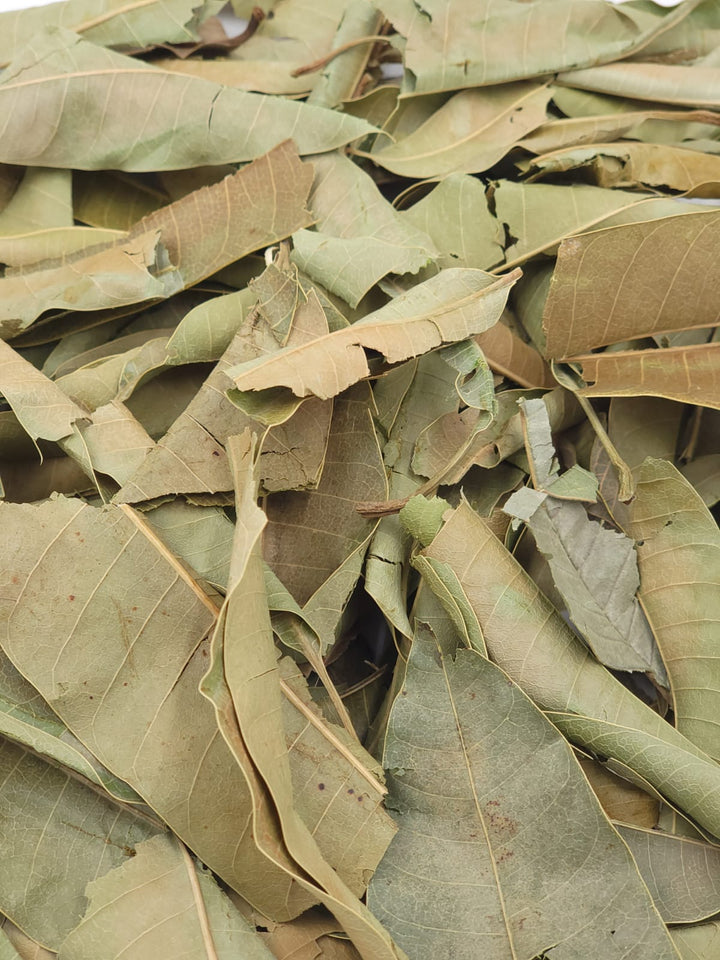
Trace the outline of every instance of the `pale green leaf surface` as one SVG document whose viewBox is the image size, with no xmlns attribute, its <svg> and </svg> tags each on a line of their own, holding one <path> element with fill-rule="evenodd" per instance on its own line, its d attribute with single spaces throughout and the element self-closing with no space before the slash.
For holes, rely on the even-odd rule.
<svg viewBox="0 0 720 960">
<path fill-rule="evenodd" d="M 646 457 L 674 461 L 684 411 L 682 405 L 663 398 L 650 397 L 616 398 L 611 401 L 608 413 L 608 434 L 620 455 L 631 468 L 639 466 Z"/>
<path fill-rule="evenodd" d="M 73 226 L 72 176 L 69 171 L 48 169 L 40 167 L 26 169 L 21 182 L 7 204 L 0 213 L 0 236 L 5 237 L 54 228 L 69 228 Z M 0 13 L 0 27 L 2 22 Z"/>
<path fill-rule="evenodd" d="M 378 350 L 390 364 L 425 353 L 445 343 L 464 339 L 487 329 L 497 321 L 516 276 L 512 274 L 488 285 L 487 275 L 480 271 L 459 268 L 446 270 L 393 299 L 390 303 L 345 329 L 334 332 L 294 349 L 285 348 L 270 358 L 249 363 L 228 372 L 240 390 L 255 390 L 275 386 L 287 386 L 298 396 L 314 395 L 323 398 L 334 396 L 369 374 L 365 349 Z"/>
<path fill-rule="evenodd" d="M 377 0 L 378 5 L 406 41 L 403 46 L 406 71 L 402 91 L 415 94 L 502 83 L 507 81 L 551 74 L 561 70 L 592 66 L 628 55 L 648 42 L 657 34 L 683 20 L 698 3 L 693 0 L 668 9 L 634 0 L 618 8 L 601 0 L 589 0 L 580 4 L 572 0 L 553 0 L 528 8 L 509 0 L 426 0 L 419 6 L 411 0 Z"/>
<path fill-rule="evenodd" d="M 142 47 L 157 43 L 181 43 L 198 39 L 197 26 L 207 16 L 216 13 L 221 4 L 213 0 L 198 4 L 197 0 L 157 0 L 129 3 L 125 0 L 66 0 L 47 6 L 32 7 L 28 9 L 3 11 L 0 15 L 0 61 L 6 63 L 27 43 L 33 40 L 39 32 L 52 25 L 80 32 L 88 40 L 96 44 L 113 47 Z"/>
<path fill-rule="evenodd" d="M 0 101 L 6 120 L 1 132 L 0 161 L 41 166 L 138 171 L 173 170 L 204 165 L 246 161 L 258 157 L 293 136 L 302 155 L 330 150 L 375 129 L 364 121 L 319 107 L 250 93 L 197 78 L 164 70 L 95 45 L 62 28 L 40 32 L 15 58 L 0 80 Z M 78 153 L 77 140 L 87 141 L 88 148 Z M 39 94 L 42 108 L 31 108 Z"/>
<path fill-rule="evenodd" d="M 134 790 L 102 766 L 60 720 L 39 694 L 12 665 L 5 655 L 0 655 L 0 733 L 5 737 L 32 751 L 37 755 L 70 769 L 108 793 L 114 799 L 131 803 L 141 801 Z"/>
<path fill-rule="evenodd" d="M 630 848 L 639 870 L 665 923 L 691 923 L 706 919 L 716 913 L 720 888 L 720 848 L 706 843 L 648 829 L 639 829 L 616 823 L 616 828 Z"/>
<path fill-rule="evenodd" d="M 636 496 L 631 505 L 628 532 L 636 540 L 640 573 L 640 599 L 653 629 L 669 675 L 677 728 L 712 757 L 720 758 L 720 730 L 718 720 L 720 701 L 720 672 L 718 654 L 718 639 L 720 627 L 720 534 L 716 522 L 695 490 L 670 462 L 648 459 L 638 468 Z"/>
<path fill-rule="evenodd" d="M 668 684 L 665 668 L 644 612 L 635 595 L 640 583 L 635 543 L 623 534 L 606 528 L 589 518 L 583 506 L 578 503 L 558 501 L 550 495 L 527 522 L 537 544 L 548 561 L 555 583 L 567 604 L 570 618 L 600 661 L 612 669 L 627 671 L 649 671 L 663 686 Z"/>
<path fill-rule="evenodd" d="M 553 246 L 567 236 L 589 230 L 626 207 L 641 212 L 648 199 L 638 194 L 615 192 L 585 184 L 576 183 L 564 185 L 550 184 L 518 183 L 508 180 L 501 180 L 495 186 L 493 197 L 498 221 L 507 225 L 512 241 L 506 248 L 505 254 L 507 261 L 522 259 Z"/>
<path fill-rule="evenodd" d="M 502 159 L 515 143 L 544 122 L 551 91 L 546 85 L 519 83 L 477 90 L 464 90 L 456 94 L 435 112 L 428 120 L 407 136 L 388 146 L 373 150 L 368 156 L 377 164 L 401 176 L 420 179 L 444 177 L 451 174 L 476 173 L 486 170 Z"/>
<path fill-rule="evenodd" d="M 180 322 L 167 343 L 168 363 L 181 364 L 187 362 L 206 362 L 219 360 L 244 322 L 249 311 L 254 304 L 256 298 L 251 288 L 246 288 L 220 297 L 215 297 L 197 306 L 186 314 Z"/>
<path fill-rule="evenodd" d="M 611 761 L 620 760 L 619 772 L 626 777 L 628 773 L 639 778 L 638 782 L 647 781 L 656 791 L 712 835 L 717 838 L 717 818 L 720 807 L 720 788 L 718 784 L 717 764 L 693 752 L 695 746 L 687 740 L 685 748 L 677 735 L 670 737 L 663 730 L 658 730 L 659 735 L 653 735 L 639 725 L 614 721 L 600 717 L 591 717 L 547 710 L 547 715 L 568 739 L 596 755 Z"/>
<path fill-rule="evenodd" d="M 681 472 L 692 485 L 708 507 L 713 507 L 720 499 L 720 454 L 710 454 L 697 458 L 681 468 Z"/>
<path fill-rule="evenodd" d="M 180 498 L 163 504 L 145 514 L 147 522 L 173 553 L 194 571 L 202 579 L 224 590 L 227 585 L 234 524 L 220 507 L 205 507 L 191 505 Z"/>
<path fill-rule="evenodd" d="M 671 936 L 680 955 L 683 960 L 712 960 L 720 945 L 720 922 L 713 921 L 695 926 L 682 926 L 671 928 Z"/>
<path fill-rule="evenodd" d="M 272 954 L 213 878 L 193 860 L 178 841 L 170 836 L 160 835 L 138 844 L 133 858 L 87 885 L 88 906 L 80 922 L 60 946 L 58 960 L 97 960 L 101 956 L 109 960 L 130 957 L 134 960 L 175 960 L 179 957 L 198 960 L 271 960 Z"/>
<path fill-rule="evenodd" d="M 415 273 L 437 256 L 437 251 L 428 234 L 400 216 L 383 196 L 371 177 L 349 158 L 338 153 L 313 158 L 315 178 L 308 203 L 316 223 L 316 231 L 303 230 L 293 236 L 293 261 L 314 280 L 355 307 L 371 287 L 387 273 Z"/>
<path fill-rule="evenodd" d="M 556 82 L 575 87 L 628 98 L 680 105 L 701 106 L 715 108 L 720 105 L 720 70 L 716 67 L 694 66 L 662 63 L 620 62 L 559 75 Z"/>
<path fill-rule="evenodd" d="M 465 174 L 450 174 L 442 179 L 432 191 L 408 209 L 400 211 L 399 217 L 427 233 L 438 249 L 437 264 L 442 268 L 457 266 L 487 269 L 494 266 L 503 260 L 502 236 L 499 224 L 488 208 L 485 187 L 479 179 Z"/>
<path fill-rule="evenodd" d="M 131 858 L 136 844 L 153 835 L 159 829 L 145 818 L 124 809 L 56 767 L 48 764 L 9 741 L 0 743 L 0 810 L 2 814 L 2 842 L 5 862 L 0 883 L 0 900 L 3 912 L 34 939 L 55 951 L 80 918 L 86 905 L 85 888 L 87 882 Z"/>
<path fill-rule="evenodd" d="M 548 948 L 560 958 L 606 957 L 612 954 L 652 958 L 673 957 L 675 951 L 623 844 L 619 842 L 565 742 L 530 701 L 499 668 L 472 650 L 459 650 L 454 658 L 441 648 L 428 628 L 420 628 L 414 640 L 402 690 L 392 707 L 383 754 L 399 831 L 370 885 L 370 906 L 415 960 L 445 956 L 459 958 L 535 958 Z"/>
</svg>

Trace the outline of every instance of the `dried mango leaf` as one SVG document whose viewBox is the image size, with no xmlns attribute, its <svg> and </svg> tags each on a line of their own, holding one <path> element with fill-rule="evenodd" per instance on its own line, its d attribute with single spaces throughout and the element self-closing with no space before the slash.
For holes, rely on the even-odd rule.
<svg viewBox="0 0 720 960">
<path fill-rule="evenodd" d="M 209 873 L 198 865 L 180 842 L 168 835 L 159 835 L 137 845 L 133 858 L 87 885 L 88 905 L 83 917 L 59 947 L 58 960 L 97 960 L 99 955 L 118 958 L 124 955 L 143 960 L 173 960 L 182 955 L 210 960 L 235 960 L 240 956 L 249 960 L 271 960 L 272 956 L 262 941 Z"/>
<path fill-rule="evenodd" d="M 494 185 L 493 198 L 498 221 L 504 225 L 512 240 L 505 248 L 506 260 L 515 263 L 552 247 L 568 236 L 591 229 L 619 211 L 627 209 L 642 211 L 648 201 L 646 196 L 629 193 L 613 192 L 586 184 L 550 184 L 518 183 L 508 180 L 501 180 Z"/>
<path fill-rule="evenodd" d="M 533 346 L 523 340 L 501 321 L 488 330 L 476 336 L 475 341 L 481 348 L 492 370 L 525 388 L 543 388 L 550 389 L 556 385 L 549 366 Z"/>
<path fill-rule="evenodd" d="M 412 470 L 412 460 L 416 441 L 424 429 L 446 413 L 457 410 L 458 399 L 455 387 L 455 372 L 445 359 L 441 351 L 411 361 L 376 382 L 373 393 L 373 401 L 381 411 L 389 408 L 394 411 L 384 423 L 381 415 L 380 424 L 385 429 L 387 439 L 383 449 L 383 458 L 389 474 L 388 499 L 395 500 L 410 496 L 422 483 L 422 478 Z M 412 542 L 396 515 L 381 518 L 370 544 L 365 569 L 365 589 L 376 602 L 390 623 L 405 636 L 412 636 L 412 629 L 408 618 L 406 589 L 409 560 Z M 413 376 L 410 384 L 406 380 L 407 375 Z"/>
<path fill-rule="evenodd" d="M 491 214 L 486 197 L 486 189 L 479 179 L 465 174 L 451 174 L 442 179 L 432 191 L 408 209 L 400 211 L 399 215 L 402 219 L 428 234 L 439 251 L 436 262 L 442 268 L 462 266 L 488 270 L 503 260 L 501 228 L 495 217 Z"/>
<path fill-rule="evenodd" d="M 438 255 L 430 236 L 400 216 L 383 196 L 371 177 L 349 158 L 338 153 L 314 158 L 315 178 L 308 202 L 317 226 L 315 231 L 302 230 L 293 236 L 293 260 L 303 272 L 354 307 L 374 284 L 389 273 L 416 273 Z"/>
<path fill-rule="evenodd" d="M 720 213 L 713 211 L 609 228 L 566 240 L 561 244 L 543 316 L 543 327 L 547 340 L 547 356 L 557 359 L 576 355 L 606 344 L 652 334 L 713 325 L 716 321 L 715 278 L 720 269 L 714 256 L 715 237 L 720 229 Z"/>
<path fill-rule="evenodd" d="M 573 725 L 573 739 L 582 745 L 595 736 L 593 726 L 611 720 L 607 725 L 626 734 L 613 738 L 613 754 L 596 746 L 596 754 L 616 757 L 641 775 L 712 833 L 720 836 L 720 769 L 694 745 L 623 686 L 595 660 L 484 521 L 462 502 L 430 546 L 421 555 L 447 564 L 455 573 L 482 629 L 489 654 L 542 710 L 567 713 L 568 725 Z M 684 757 L 689 766 L 682 778 L 670 777 L 668 765 L 675 757 Z M 647 743 L 647 756 L 638 756 Z"/>
<path fill-rule="evenodd" d="M 547 85 L 519 83 L 473 90 L 464 90 L 456 94 L 411 133 L 390 146 L 374 149 L 370 154 L 356 150 L 357 155 L 370 157 L 375 163 L 403 177 L 418 178 L 440 178 L 451 174 L 478 173 L 490 168 L 506 155 L 515 143 L 531 131 L 545 122 L 547 105 L 552 94 Z"/>
<path fill-rule="evenodd" d="M 462 340 L 487 329 L 496 322 L 503 308 L 510 288 L 519 275 L 514 273 L 493 282 L 481 271 L 459 268 L 446 270 L 397 297 L 359 322 L 294 349 L 285 348 L 274 356 L 234 368 L 229 373 L 239 390 L 256 390 L 279 386 L 289 387 L 296 396 L 314 395 L 323 398 L 335 396 L 347 387 L 370 374 L 365 349 L 379 351 L 390 364 L 433 350 L 447 342 Z"/>
<path fill-rule="evenodd" d="M 372 43 L 360 43 L 353 46 L 356 41 L 377 34 L 384 21 L 383 15 L 370 0 L 346 0 L 345 10 L 332 43 L 332 51 L 351 45 L 343 55 L 333 59 L 323 67 L 308 98 L 308 103 L 334 108 L 351 98 L 363 79 L 363 75 L 373 50 Z"/>
<path fill-rule="evenodd" d="M 221 508 L 213 506 L 198 506 L 178 498 L 148 511 L 145 515 L 148 524 L 177 557 L 203 580 L 224 591 L 227 586 L 234 525 Z"/>
<path fill-rule="evenodd" d="M 38 693 L 15 669 L 4 654 L 0 654 L 0 734 L 46 760 L 73 771 L 82 778 L 104 791 L 114 800 L 129 803 L 140 803 L 141 799 L 133 789 L 102 766 L 60 720 Z"/>
<path fill-rule="evenodd" d="M 539 548 L 548 561 L 555 583 L 566 602 L 571 619 L 600 661 L 612 669 L 626 671 L 648 671 L 664 686 L 668 682 L 663 662 L 644 612 L 635 596 L 640 580 L 634 542 L 622 534 L 602 527 L 600 523 L 591 520 L 581 504 L 556 500 L 551 496 L 546 499 L 527 521 Z"/>
<path fill-rule="evenodd" d="M 637 542 L 640 583 L 639 597 L 651 624 L 669 674 L 677 728 L 712 757 L 720 758 L 720 731 L 718 727 L 718 705 L 720 701 L 720 672 L 717 655 L 717 639 L 720 626 L 720 606 L 717 582 L 720 575 L 720 534 L 716 522 L 695 490 L 670 462 L 648 459 L 638 468 L 636 496 L 631 504 L 628 532 Z"/>
<path fill-rule="evenodd" d="M 717 811 L 720 801 L 717 783 L 717 764 L 697 752 L 695 747 L 688 739 L 683 747 L 677 735 L 668 738 L 663 730 L 657 737 L 650 734 L 638 724 L 631 725 L 599 718 L 546 710 L 547 716 L 570 741 L 606 761 L 610 767 L 633 782 L 645 784 L 661 798 L 665 797 L 686 817 L 690 818 L 713 837 L 717 837 Z M 683 771 L 683 777 L 676 776 L 679 769 Z"/>
<path fill-rule="evenodd" d="M 69 228 L 73 226 L 72 175 L 69 171 L 38 167 L 26 169 L 21 182 L 0 214 L 0 236 L 4 237 L 55 228 Z"/>
<path fill-rule="evenodd" d="M 166 71 L 91 43 L 59 27 L 40 32 L 18 54 L 0 78 L 0 103 L 6 118 L 0 149 L 0 161 L 40 166 L 137 171 L 172 170 L 256 159 L 292 135 L 301 154 L 325 152 L 375 130 L 366 121 L 320 107 L 248 93 L 205 80 Z M 87 146 L 78 152 L 79 140 Z"/>
<path fill-rule="evenodd" d="M 9 741 L 1 740 L 0 745 L 0 808 L 3 824 L 3 847 L 6 859 L 0 883 L 0 901 L 4 913 L 41 945 L 56 950 L 81 917 L 86 904 L 85 887 L 88 882 L 133 857 L 136 844 L 158 832 L 159 824 L 114 803 L 108 797 L 95 792 L 68 773 L 42 760 Z"/>
<path fill-rule="evenodd" d="M 669 9 L 638 2 L 625 3 L 620 9 L 598 0 L 578 4 L 572 0 L 558 0 L 533 7 L 531 13 L 511 0 L 484 0 L 479 4 L 473 0 L 426 0 L 419 6 L 412 0 L 377 0 L 378 5 L 405 40 L 403 47 L 405 70 L 403 92 L 417 94 L 502 83 L 506 81 L 551 74 L 565 69 L 592 66 L 626 56 L 645 45 L 657 34 L 679 23 L 699 4 L 693 0 Z"/>
<path fill-rule="evenodd" d="M 649 958 L 674 956 L 673 947 L 630 858 L 607 821 L 568 746 L 529 699 L 499 668 L 472 650 L 446 651 L 426 625 L 420 625 L 413 641 L 403 687 L 391 710 L 383 755 L 399 831 L 371 883 L 368 903 L 412 957 L 422 960 L 446 953 L 458 958 L 537 957 L 548 947 L 560 957 L 604 957 L 616 948 Z M 577 897 L 578 884 L 589 896 Z"/>
<path fill-rule="evenodd" d="M 692 191 L 694 196 L 716 196 L 720 179 L 720 157 L 685 148 L 652 143 L 601 143 L 590 146 L 573 147 L 540 156 L 533 160 L 530 169 L 535 179 L 580 170 L 601 188 L 640 188 L 669 189 L 685 193 Z"/>
<path fill-rule="evenodd" d="M 150 229 L 97 252 L 74 257 L 69 263 L 50 261 L 50 265 L 32 264 L 32 269 L 15 274 L 7 274 L 0 279 L 0 295 L 3 299 L 0 314 L 0 333 L 5 338 L 16 336 L 47 310 L 70 309 L 89 311 L 154 299 L 166 298 L 179 291 L 183 285 L 182 276 L 169 264 L 167 251 L 160 239 L 160 230 Z"/>
<path fill-rule="evenodd" d="M 366 492 L 376 499 L 383 499 L 388 488 L 371 414 L 367 385 L 359 385 L 336 400 L 321 480 L 316 490 L 286 492 L 269 498 L 266 508 L 268 522 L 264 537 L 264 557 L 318 631 L 324 646 L 332 643 L 337 623 L 359 576 L 369 538 L 377 523 L 364 518 L 357 512 L 354 497 Z"/>
<path fill-rule="evenodd" d="M 266 521 L 256 502 L 256 482 L 254 478 L 254 441 L 247 430 L 244 435 L 228 441 L 235 485 L 238 520 L 233 551 L 230 587 L 213 640 L 213 661 L 208 679 L 220 698 L 224 687 L 230 696 L 240 736 L 258 782 L 257 789 L 265 793 L 277 816 L 285 845 L 306 879 L 299 880 L 302 886 L 312 891 L 337 917 L 365 960 L 394 960 L 401 955 L 379 923 L 351 892 L 330 865 L 304 821 L 298 816 L 282 718 L 282 697 L 288 693 L 280 678 L 268 610 L 264 595 L 264 575 L 259 541 Z M 321 782 L 317 789 L 322 793 L 325 785 Z"/>
<path fill-rule="evenodd" d="M 149 46 L 156 43 L 180 43 L 199 40 L 198 27 L 203 20 L 216 12 L 220 4 L 214 1 L 199 3 L 195 0 L 153 0 L 128 4 L 125 0 L 66 0 L 50 5 L 47 9 L 40 7 L 2 12 L 0 17 L 0 60 L 4 65 L 27 43 L 31 41 L 45 28 L 52 26 L 65 28 L 81 34 L 92 43 L 121 49 Z"/>
<path fill-rule="evenodd" d="M 699 457 L 682 467 L 681 472 L 686 479 L 690 481 L 696 491 L 702 498 L 708 508 L 713 507 L 720 499 L 720 454 L 712 454 Z"/>
<path fill-rule="evenodd" d="M 159 229 L 173 264 L 181 273 L 186 286 L 191 286 L 251 252 L 273 244 L 313 221 L 305 206 L 312 179 L 312 166 L 300 161 L 294 142 L 284 141 L 265 155 L 217 183 L 195 191 L 145 217 L 134 226 L 131 236 Z"/>
<path fill-rule="evenodd" d="M 646 457 L 674 461 L 684 411 L 682 405 L 662 398 L 635 398 L 615 398 L 611 401 L 608 413 L 608 434 L 619 454 L 631 468 L 639 466 Z"/>
<path fill-rule="evenodd" d="M 252 798 L 240 769 L 218 731 L 213 709 L 197 689 L 207 665 L 207 634 L 214 624 L 217 611 L 185 571 L 137 516 L 118 507 L 95 508 L 78 501 L 59 499 L 36 506 L 0 504 L 4 542 L 24 544 L 12 557 L 12 570 L 3 570 L 3 647 L 18 668 L 43 695 L 51 707 L 102 763 L 132 786 L 221 877 L 268 914 L 287 919 L 313 903 L 304 893 L 292 889 L 281 868 L 268 863 L 251 838 Z M 178 718 L 186 718 L 185 735 L 179 735 Z"/>
<path fill-rule="evenodd" d="M 706 919 L 717 912 L 717 901 L 720 884 L 720 848 L 706 843 L 651 830 L 616 824 L 616 828 L 629 848 L 659 912 L 666 923 L 691 923 Z"/>
<path fill-rule="evenodd" d="M 91 227 L 69 226 L 10 236 L 0 238 L 0 262 L 15 268 L 26 268 L 46 260 L 67 259 L 96 247 L 124 241 L 125 232 Z"/>
<path fill-rule="evenodd" d="M 247 426 L 259 427 L 255 418 L 257 412 L 248 413 L 226 393 L 233 386 L 227 372 L 240 362 L 269 356 L 280 349 L 279 342 L 269 324 L 256 312 L 251 312 L 239 324 L 236 334 L 201 388 L 118 494 L 116 501 L 132 503 L 172 493 L 211 493 L 232 489 L 232 481 L 223 445 L 229 436 L 240 433 Z M 262 478 L 268 480 L 268 489 L 302 489 L 315 483 L 324 461 L 332 404 L 312 398 L 291 416 L 283 417 L 287 422 L 265 436 Z M 216 310 L 208 307 L 194 316 L 188 315 L 185 331 L 178 328 L 175 348 L 169 341 L 167 348 L 175 357 L 182 350 L 186 359 L 189 349 L 198 349 L 202 356 L 220 339 L 225 340 L 228 324 L 233 325 L 232 310 L 238 306 L 236 299 L 229 306 L 229 319 L 223 297 Z M 327 332 L 327 317 L 312 290 L 303 310 L 298 310 L 288 343 L 291 349 Z M 212 325 L 217 317 L 222 328 L 217 335 L 205 329 L 205 324 Z"/>
<path fill-rule="evenodd" d="M 687 132 L 698 129 L 713 133 L 719 118 L 710 110 L 666 111 L 648 109 L 640 111 L 624 110 L 614 113 L 574 117 L 550 121 L 528 135 L 519 145 L 537 155 L 593 143 L 608 144 L 629 136 L 640 136 L 650 126 L 656 129 L 659 121 L 663 122 L 663 129 L 678 141 L 687 139 Z M 564 92 L 553 91 L 553 100 L 561 99 Z"/>
<path fill-rule="evenodd" d="M 652 396 L 716 409 L 720 408 L 720 343 L 711 343 L 692 346 L 658 349 L 609 352 L 573 358 L 573 363 L 578 365 L 583 378 L 589 385 L 579 390 L 579 394 L 588 397 L 633 397 Z"/>
<path fill-rule="evenodd" d="M 716 108 L 720 105 L 720 95 L 717 90 L 720 71 L 717 67 L 659 63 L 621 62 L 559 74 L 556 82 L 579 88 L 628 98 L 672 104 Z"/>
<path fill-rule="evenodd" d="M 591 519 L 582 504 L 555 499 L 556 485 L 573 473 L 572 469 L 553 481 L 558 469 L 552 458 L 555 452 L 546 408 L 541 400 L 526 400 L 520 405 L 527 435 L 526 446 L 534 484 L 550 494 L 529 509 L 524 519 L 532 533 L 538 548 L 546 558 L 555 584 L 567 606 L 570 619 L 601 662 L 612 669 L 626 671 L 650 671 L 661 685 L 669 685 L 663 662 L 644 612 L 636 597 L 640 579 L 634 541 L 622 533 L 606 528 Z M 514 503 L 520 494 L 513 494 L 504 507 L 504 512 L 515 515 Z"/>
</svg>

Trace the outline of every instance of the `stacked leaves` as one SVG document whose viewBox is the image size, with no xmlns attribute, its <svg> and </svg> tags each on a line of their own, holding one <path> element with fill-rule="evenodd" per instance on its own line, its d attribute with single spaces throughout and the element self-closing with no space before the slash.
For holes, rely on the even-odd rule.
<svg viewBox="0 0 720 960">
<path fill-rule="evenodd" d="M 720 176 L 720 7 L 712 0 L 662 7 L 640 0 L 617 7 L 603 0 L 378 0 L 234 2 L 239 36 L 226 35 L 217 0 L 72 0 L 0 17 L 0 262 L 0 587 L 0 826 L 2 845 L 0 956 L 94 960 L 318 958 L 501 960 L 716 957 L 720 909 L 720 342 L 717 309 Z"/>
</svg>

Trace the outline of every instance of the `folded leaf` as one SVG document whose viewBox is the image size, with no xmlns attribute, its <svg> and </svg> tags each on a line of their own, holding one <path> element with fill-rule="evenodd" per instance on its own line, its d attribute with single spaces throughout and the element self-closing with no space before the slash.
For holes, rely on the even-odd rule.
<svg viewBox="0 0 720 960">
<path fill-rule="evenodd" d="M 662 397 L 682 403 L 688 403 L 715 409 L 720 408 L 720 391 L 717 386 L 720 379 L 720 342 L 685 347 L 611 352 L 573 358 L 588 385 L 577 392 L 587 397 L 639 397 L 643 396 Z"/>
<path fill-rule="evenodd" d="M 87 42 L 68 30 L 51 28 L 37 34 L 15 58 L 0 80 L 0 104 L 6 118 L 0 150 L 0 162 L 60 167 L 138 171 L 170 170 L 251 160 L 263 154 L 292 135 L 302 155 L 330 150 L 374 130 L 367 122 L 321 107 L 249 93 L 206 80 L 166 71 Z M 87 145 L 81 152 L 76 149 L 79 141 Z"/>
<path fill-rule="evenodd" d="M 411 956 L 420 960 L 444 954 L 459 958 L 537 957 L 549 948 L 560 957 L 604 957 L 617 950 L 648 958 L 674 957 L 673 947 L 629 856 L 613 832 L 569 748 L 535 706 L 501 670 L 474 650 L 460 650 L 453 657 L 422 624 L 414 638 L 403 686 L 391 710 L 383 756 L 399 830 L 370 886 L 369 904 Z"/>
<path fill-rule="evenodd" d="M 218 716 L 226 719 L 231 708 L 235 717 L 222 722 L 223 733 L 235 747 L 236 757 L 244 748 L 257 797 L 265 795 L 277 817 L 285 846 L 297 865 L 292 875 L 302 874 L 301 885 L 312 892 L 329 907 L 348 933 L 364 960 L 394 959 L 402 956 L 372 914 L 356 898 L 331 867 L 305 822 L 298 815 L 285 739 L 282 711 L 283 687 L 277 665 L 277 651 L 273 642 L 269 613 L 264 592 L 264 575 L 259 541 L 266 519 L 257 504 L 254 471 L 254 439 L 247 430 L 243 436 L 230 439 L 229 450 L 235 482 L 237 522 L 231 569 L 231 583 L 213 639 L 211 667 L 203 686 L 220 709 Z M 362 804 L 367 795 L 360 794 L 357 801 Z M 324 780 L 316 788 L 324 792 Z"/>
<path fill-rule="evenodd" d="M 484 272 L 465 269 L 449 269 L 416 286 L 357 323 L 294 349 L 285 348 L 272 357 L 236 367 L 228 372 L 240 390 L 256 390 L 279 386 L 289 387 L 296 396 L 314 395 L 323 398 L 334 396 L 352 384 L 370 375 L 365 350 L 379 351 L 390 364 L 436 349 L 444 343 L 462 340 L 487 329 L 497 321 L 511 287 L 519 276 L 515 272 L 493 283 Z"/>
<path fill-rule="evenodd" d="M 489 655 L 543 710 L 567 713 L 571 724 L 576 713 L 591 731 L 592 724 L 605 723 L 628 734 L 613 739 L 613 753 L 587 743 L 581 721 L 572 737 L 601 755 L 615 757 L 642 776 L 716 836 L 720 836 L 720 768 L 694 745 L 622 685 L 592 657 L 554 608 L 482 519 L 462 502 L 427 549 L 421 555 L 447 564 L 456 575 L 482 629 Z M 685 757 L 688 768 L 681 778 L 669 775 L 666 757 Z M 639 756 L 646 743 L 649 756 Z"/>
<path fill-rule="evenodd" d="M 720 533 L 714 519 L 689 482 L 668 461 L 647 459 L 638 469 L 636 495 L 631 505 L 628 532 L 637 542 L 640 583 L 639 597 L 652 626 L 670 678 L 676 727 L 709 755 L 720 759 L 720 730 L 718 726 L 718 710 L 720 706 L 720 673 L 717 644 L 720 627 L 720 596 L 716 587 L 720 576 Z"/>
<path fill-rule="evenodd" d="M 375 163 L 403 177 L 425 178 L 442 177 L 453 174 L 482 172 L 498 162 L 516 142 L 545 121 L 547 104 L 552 93 L 546 85 L 519 83 L 476 90 L 465 90 L 456 94 L 442 106 L 424 123 L 408 135 L 390 146 L 373 150 L 369 155 L 356 150 L 361 156 L 370 156 Z"/>
<path fill-rule="evenodd" d="M 720 157 L 681 147 L 671 147 L 666 144 L 629 142 L 625 143 L 598 143 L 591 146 L 573 147 L 536 157 L 530 168 L 536 178 L 561 174 L 581 170 L 601 188 L 642 188 L 667 189 L 684 192 L 693 191 L 693 196 L 715 196 L 720 178 Z"/>
<path fill-rule="evenodd" d="M 5 338 L 13 337 L 30 325 L 37 317 L 49 310 L 69 309 L 90 311 L 168 297 L 182 289 L 182 277 L 168 262 L 168 252 L 160 240 L 160 231 L 151 228 L 94 253 L 77 255 L 68 263 L 50 261 L 48 266 L 34 263 L 29 271 L 4 276 L 0 280 L 0 294 L 2 301 L 0 312 L 0 333 Z"/>
</svg>

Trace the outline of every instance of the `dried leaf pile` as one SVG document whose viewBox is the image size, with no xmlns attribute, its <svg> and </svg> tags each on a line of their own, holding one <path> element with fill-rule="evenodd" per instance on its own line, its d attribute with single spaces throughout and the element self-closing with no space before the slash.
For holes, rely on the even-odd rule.
<svg viewBox="0 0 720 960">
<path fill-rule="evenodd" d="M 720 340 L 720 5 L 714 0 L 614 5 L 604 0 L 279 0 L 258 5 L 234 0 L 234 20 L 217 0 L 72 0 L 0 17 L 0 617 L 0 958 L 80 960 L 401 960 L 712 960 L 720 955 Z"/>
</svg>

